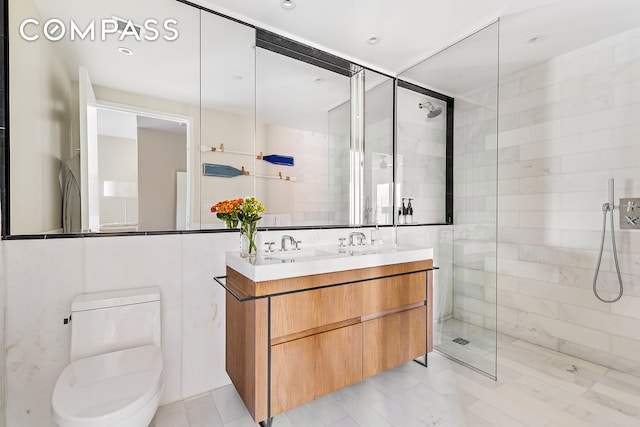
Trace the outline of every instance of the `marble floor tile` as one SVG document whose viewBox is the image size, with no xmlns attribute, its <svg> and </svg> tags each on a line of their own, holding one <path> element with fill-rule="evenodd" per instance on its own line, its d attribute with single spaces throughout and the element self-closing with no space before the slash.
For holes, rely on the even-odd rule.
<svg viewBox="0 0 640 427">
<path fill-rule="evenodd" d="M 399 427 L 416 426 L 449 427 L 485 427 L 489 426 L 528 427 L 638 427 L 640 423 L 640 378 L 588 362 L 506 336 L 499 335 L 497 340 L 498 350 L 498 380 L 493 380 L 438 353 L 430 353 L 427 368 L 414 362 L 410 362 L 277 416 L 272 427 Z M 233 386 L 226 386 L 199 397 L 160 407 L 150 427 L 191 427 L 202 426 L 247 427 L 255 425 Z"/>
<path fill-rule="evenodd" d="M 207 393 L 206 395 L 185 401 L 185 407 L 189 423 L 189 427 L 223 427 L 223 422 L 219 414 L 216 403 L 210 393 Z"/>
<path fill-rule="evenodd" d="M 178 402 L 160 407 L 157 411 L 149 427 L 190 427 L 184 402 Z"/>
</svg>

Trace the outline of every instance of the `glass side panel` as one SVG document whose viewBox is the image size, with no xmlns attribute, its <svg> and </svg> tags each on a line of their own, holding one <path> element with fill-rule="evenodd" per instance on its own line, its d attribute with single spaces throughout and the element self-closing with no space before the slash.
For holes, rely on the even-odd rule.
<svg viewBox="0 0 640 427">
<path fill-rule="evenodd" d="M 454 97 L 454 224 L 452 228 L 441 233 L 440 247 L 451 247 L 451 258 L 441 257 L 440 265 L 445 274 L 437 275 L 434 292 L 438 295 L 434 328 L 434 349 L 491 376 L 496 377 L 497 336 L 496 331 L 496 290 L 497 168 L 498 54 L 498 22 L 479 31 L 403 73 L 400 78 L 420 86 Z M 398 104 L 400 109 L 405 97 L 400 90 Z M 401 156 L 402 140 L 399 131 L 398 148 Z M 428 168 L 420 172 L 425 179 L 429 176 Z M 415 108 L 419 112 L 417 100 L 411 100 Z M 421 103 L 434 101 L 425 98 Z"/>
</svg>

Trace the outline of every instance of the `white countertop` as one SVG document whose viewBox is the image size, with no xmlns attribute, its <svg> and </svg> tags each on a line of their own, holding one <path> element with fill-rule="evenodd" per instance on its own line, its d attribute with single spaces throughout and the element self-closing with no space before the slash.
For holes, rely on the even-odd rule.
<svg viewBox="0 0 640 427">
<path fill-rule="evenodd" d="M 256 257 L 242 258 L 239 252 L 226 252 L 226 264 L 252 281 L 257 282 L 349 270 L 433 259 L 433 248 L 427 248 L 381 244 L 339 248 L 335 246 L 317 246 L 309 247 L 296 251 L 292 250 L 284 252 L 276 251 L 271 253 L 259 251 Z"/>
</svg>

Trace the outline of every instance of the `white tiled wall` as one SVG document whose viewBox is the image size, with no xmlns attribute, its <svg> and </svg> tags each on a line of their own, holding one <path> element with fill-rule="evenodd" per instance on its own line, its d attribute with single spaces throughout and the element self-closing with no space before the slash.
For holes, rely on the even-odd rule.
<svg viewBox="0 0 640 427">
<path fill-rule="evenodd" d="M 70 327 L 63 324 L 63 318 L 68 317 L 72 298 L 79 293 L 140 287 L 155 285 L 160 287 L 162 303 L 162 344 L 165 374 L 165 388 L 161 405 L 200 394 L 230 383 L 225 371 L 225 295 L 223 289 L 212 280 L 214 276 L 225 274 L 224 252 L 237 250 L 239 243 L 238 232 L 175 235 L 49 239 L 3 241 L 0 246 L 5 258 L 2 264 L 6 286 L 6 419 L 9 426 L 54 426 L 50 413 L 51 395 L 57 378 L 69 361 Z M 338 238 L 348 236 L 350 229 L 330 230 L 300 230 L 286 232 L 302 242 L 303 246 L 338 243 Z M 437 248 L 439 235 L 436 227 L 410 227 L 403 243 L 417 243 Z M 258 243 L 261 249 L 264 241 L 278 241 L 284 231 L 271 231 L 258 233 Z M 380 228 L 384 242 L 394 242 L 396 237 L 393 227 Z M 363 229 L 368 238 L 371 230 Z"/>
<path fill-rule="evenodd" d="M 402 88 L 398 88 L 397 101 L 397 173 L 396 200 L 397 206 L 401 206 L 402 198 L 412 198 L 413 216 L 413 223 L 441 223 L 445 221 L 445 202 L 446 182 L 445 178 L 446 160 L 446 105 L 444 101 Z M 427 118 L 428 110 L 419 108 L 419 104 L 430 101 L 434 106 L 445 110 L 439 116 L 432 118 Z"/>
<path fill-rule="evenodd" d="M 566 54 L 501 79 L 499 153 L 498 309 L 499 331 L 570 354 L 640 375 L 640 231 L 617 231 L 616 236 L 625 294 L 618 303 L 603 304 L 593 296 L 591 287 L 600 241 L 602 221 L 601 205 L 607 200 L 607 180 L 614 177 L 616 198 L 640 196 L 640 29 L 635 29 Z M 598 286 L 606 299 L 616 295 L 617 282 L 608 233 Z"/>
<path fill-rule="evenodd" d="M 7 425 L 53 426 L 50 411 L 51 394 L 57 377 L 69 362 L 70 327 L 62 323 L 69 314 L 71 299 L 78 293 L 156 285 L 161 288 L 162 308 L 162 343 L 165 368 L 165 388 L 161 405 L 229 384 L 224 367 L 224 291 L 211 279 L 216 275 L 224 275 L 224 252 L 235 249 L 238 244 L 238 233 L 84 238 L 6 241 L 2 244 L 6 257 L 7 310 L 6 345 Z"/>
<path fill-rule="evenodd" d="M 453 268 L 453 304 L 452 315 L 456 319 L 492 330 L 496 329 L 496 241 L 497 143 L 496 139 L 497 121 L 497 86 L 495 82 L 455 100 L 454 131 L 454 199 Z"/>
</svg>

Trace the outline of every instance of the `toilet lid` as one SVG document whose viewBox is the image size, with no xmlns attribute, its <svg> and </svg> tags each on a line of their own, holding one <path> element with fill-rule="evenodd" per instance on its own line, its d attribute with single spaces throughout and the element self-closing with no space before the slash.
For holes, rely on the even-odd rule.
<svg viewBox="0 0 640 427">
<path fill-rule="evenodd" d="M 149 345 L 80 359 L 67 366 L 59 377 L 54 389 L 52 400 L 52 411 L 56 422 L 63 422 L 67 425 L 90 425 L 94 427 L 108 426 L 127 418 L 139 410 L 155 396 L 163 385 L 163 361 L 160 347 Z"/>
</svg>

